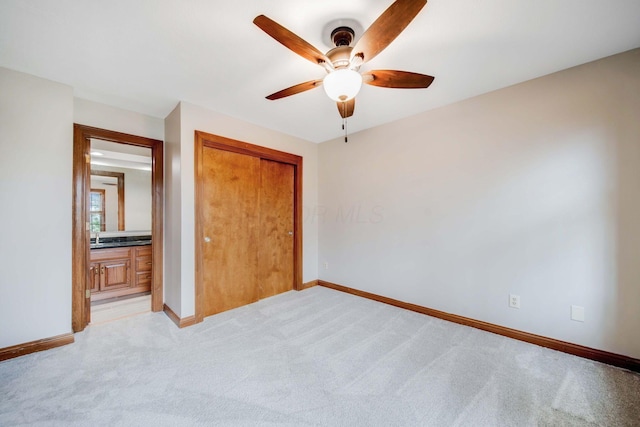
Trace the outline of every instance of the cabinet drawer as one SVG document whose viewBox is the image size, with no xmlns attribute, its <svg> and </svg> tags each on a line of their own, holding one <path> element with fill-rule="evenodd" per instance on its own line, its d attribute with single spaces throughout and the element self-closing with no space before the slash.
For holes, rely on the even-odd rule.
<svg viewBox="0 0 640 427">
<path fill-rule="evenodd" d="M 135 247 L 135 255 L 133 255 L 137 257 L 144 256 L 151 256 L 152 252 L 152 245 L 145 245 L 147 246 L 143 246 Z"/>
<path fill-rule="evenodd" d="M 131 248 L 124 247 L 122 248 L 92 249 L 90 252 L 90 259 L 92 262 L 99 261 L 115 259 L 123 259 L 131 257 Z"/>
<path fill-rule="evenodd" d="M 137 272 L 136 275 L 136 286 L 141 286 L 150 285 L 152 276 L 152 274 L 149 270 L 148 272 Z"/>
<path fill-rule="evenodd" d="M 142 257 L 137 257 L 135 261 L 136 265 L 136 271 L 151 271 L 152 263 L 152 257 L 150 256 L 140 256 Z"/>
</svg>

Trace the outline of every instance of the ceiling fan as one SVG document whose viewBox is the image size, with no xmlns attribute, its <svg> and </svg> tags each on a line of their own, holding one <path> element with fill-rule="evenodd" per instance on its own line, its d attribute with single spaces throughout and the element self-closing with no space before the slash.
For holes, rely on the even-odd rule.
<svg viewBox="0 0 640 427">
<path fill-rule="evenodd" d="M 406 27 L 410 23 L 426 4 L 428 0 L 397 0 L 382 13 L 354 44 L 355 31 L 349 25 L 340 25 L 331 31 L 331 43 L 336 46 L 325 54 L 289 30 L 264 15 L 257 16 L 252 22 L 277 41 L 295 53 L 312 62 L 325 68 L 327 75 L 322 79 L 312 80 L 289 87 L 267 96 L 270 101 L 297 94 L 323 85 L 328 96 L 337 103 L 340 115 L 344 119 L 353 115 L 355 104 L 355 98 L 363 83 L 379 87 L 412 89 L 429 87 L 434 80 L 432 76 L 405 71 L 387 70 L 373 70 L 359 73 L 360 67 L 375 57 L 391 43 Z"/>
</svg>

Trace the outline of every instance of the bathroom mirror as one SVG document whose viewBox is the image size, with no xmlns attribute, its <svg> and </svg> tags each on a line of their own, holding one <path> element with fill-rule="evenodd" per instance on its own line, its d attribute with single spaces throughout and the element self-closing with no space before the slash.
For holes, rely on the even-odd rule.
<svg viewBox="0 0 640 427">
<path fill-rule="evenodd" d="M 100 170 L 91 168 L 91 180 L 89 206 L 89 211 L 88 213 L 91 232 L 118 231 L 125 231 L 125 173 Z"/>
<path fill-rule="evenodd" d="M 89 202 L 89 222 L 92 233 L 99 232 L 133 231 L 150 230 L 152 214 L 151 149 L 146 147 L 140 147 L 122 144 L 91 138 L 91 190 Z"/>
</svg>

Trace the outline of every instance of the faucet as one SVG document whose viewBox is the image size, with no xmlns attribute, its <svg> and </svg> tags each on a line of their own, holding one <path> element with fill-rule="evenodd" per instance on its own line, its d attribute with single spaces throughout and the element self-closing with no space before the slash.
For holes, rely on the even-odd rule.
<svg viewBox="0 0 640 427">
<path fill-rule="evenodd" d="M 96 231 L 95 236 L 95 243 L 98 244 L 99 244 L 99 232 Z"/>
</svg>

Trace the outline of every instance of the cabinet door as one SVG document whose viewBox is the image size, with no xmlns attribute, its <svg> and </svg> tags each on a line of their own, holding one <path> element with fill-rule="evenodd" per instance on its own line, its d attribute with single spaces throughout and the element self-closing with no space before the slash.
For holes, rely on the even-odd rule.
<svg viewBox="0 0 640 427">
<path fill-rule="evenodd" d="M 100 264 L 102 281 L 100 285 L 100 290 L 103 291 L 122 288 L 131 286 L 130 273 L 130 267 L 131 259 L 122 259 L 120 260 L 105 261 Z"/>
<path fill-rule="evenodd" d="M 92 293 L 100 291 L 100 263 L 90 263 L 89 281 L 89 288 Z"/>
</svg>

